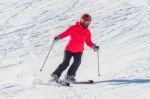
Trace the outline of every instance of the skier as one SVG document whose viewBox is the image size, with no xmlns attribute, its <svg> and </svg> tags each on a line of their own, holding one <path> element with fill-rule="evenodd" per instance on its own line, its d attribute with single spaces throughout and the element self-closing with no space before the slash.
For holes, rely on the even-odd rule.
<svg viewBox="0 0 150 99">
<path fill-rule="evenodd" d="M 76 24 L 69 27 L 67 30 L 55 37 L 54 38 L 54 42 L 55 42 L 64 38 L 68 36 L 70 36 L 70 40 L 66 47 L 65 48 L 63 61 L 51 75 L 51 80 L 54 81 L 58 82 L 59 79 L 62 73 L 69 65 L 70 61 L 73 56 L 74 60 L 67 73 L 65 80 L 71 82 L 71 83 L 75 82 L 75 78 L 76 72 L 79 66 L 80 66 L 82 54 L 83 54 L 84 46 L 84 42 L 91 48 L 95 51 L 99 50 L 99 46 L 96 46 L 91 40 L 91 33 L 89 29 L 90 28 L 88 28 L 91 23 L 92 18 L 91 17 L 89 14 L 83 14 L 81 17 L 79 22 L 76 22 Z"/>
</svg>

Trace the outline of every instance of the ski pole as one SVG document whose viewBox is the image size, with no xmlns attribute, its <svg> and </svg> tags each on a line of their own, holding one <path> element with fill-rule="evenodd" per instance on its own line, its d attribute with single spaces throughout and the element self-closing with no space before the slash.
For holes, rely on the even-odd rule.
<svg viewBox="0 0 150 99">
<path fill-rule="evenodd" d="M 51 51 L 53 47 L 55 42 L 53 41 L 52 45 L 51 45 L 48 53 L 46 57 L 42 66 L 40 70 L 41 73 L 43 69 L 46 62 Z"/>
<path fill-rule="evenodd" d="M 99 48 L 97 51 L 97 56 L 98 68 L 98 76 L 100 76 L 100 72 L 99 59 Z"/>
</svg>

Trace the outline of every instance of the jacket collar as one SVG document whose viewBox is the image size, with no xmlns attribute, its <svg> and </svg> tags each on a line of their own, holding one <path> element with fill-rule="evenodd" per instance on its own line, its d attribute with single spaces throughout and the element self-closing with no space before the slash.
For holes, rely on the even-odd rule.
<svg viewBox="0 0 150 99">
<path fill-rule="evenodd" d="M 85 28 L 83 28 L 81 24 L 79 23 L 81 22 L 76 22 L 76 26 L 81 27 L 79 28 L 85 29 Z M 86 30 L 87 29 L 89 28 L 86 28 Z"/>
</svg>

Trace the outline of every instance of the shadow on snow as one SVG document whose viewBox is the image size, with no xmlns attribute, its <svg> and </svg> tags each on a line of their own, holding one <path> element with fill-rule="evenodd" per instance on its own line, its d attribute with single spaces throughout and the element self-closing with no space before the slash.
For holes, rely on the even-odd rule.
<svg viewBox="0 0 150 99">
<path fill-rule="evenodd" d="M 99 81 L 94 82 L 97 83 L 108 83 L 113 85 L 126 84 L 141 84 L 150 83 L 150 79 L 115 79 L 111 80 Z"/>
</svg>

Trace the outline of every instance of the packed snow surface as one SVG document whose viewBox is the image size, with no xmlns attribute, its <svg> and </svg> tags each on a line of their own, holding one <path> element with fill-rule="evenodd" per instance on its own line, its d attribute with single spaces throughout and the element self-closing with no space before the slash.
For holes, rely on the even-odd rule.
<svg viewBox="0 0 150 99">
<path fill-rule="evenodd" d="M 0 99 L 150 99 L 150 0 L 0 0 Z M 81 14 L 88 13 L 92 15 L 92 23 L 90 27 L 92 34 L 92 39 L 96 44 L 100 46 L 100 70 L 101 76 L 97 77 L 97 53 L 85 45 L 85 50 L 82 59 L 82 63 L 77 73 L 76 79 L 84 81 L 92 79 L 92 80 L 96 81 L 96 84 L 90 85 L 74 85 L 71 87 L 61 87 L 50 85 L 40 85 L 39 82 L 46 82 L 50 79 L 50 75 L 62 61 L 64 52 L 64 48 L 69 38 L 69 37 L 55 43 L 42 72 L 39 71 L 42 65 L 50 47 L 51 47 L 53 38 L 54 37 L 79 20 Z M 61 75 L 63 80 L 66 71 Z"/>
</svg>

